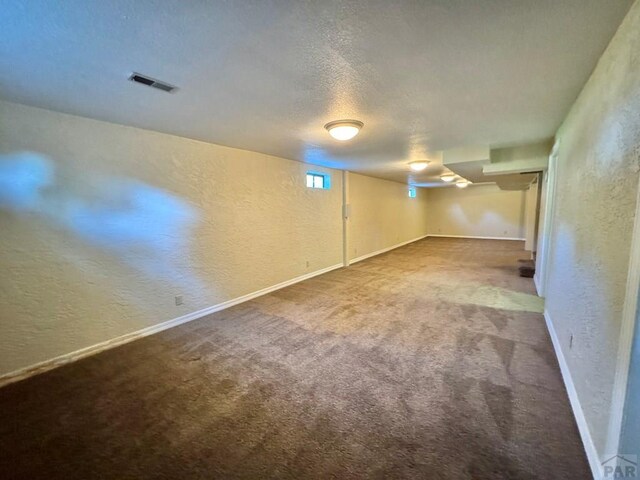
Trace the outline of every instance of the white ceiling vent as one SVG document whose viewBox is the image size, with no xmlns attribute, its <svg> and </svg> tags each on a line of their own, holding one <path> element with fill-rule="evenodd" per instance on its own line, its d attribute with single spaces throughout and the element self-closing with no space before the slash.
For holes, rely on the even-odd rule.
<svg viewBox="0 0 640 480">
<path fill-rule="evenodd" d="M 178 88 L 169 84 L 149 77 L 135 72 L 130 75 L 129 80 L 141 84 L 148 86 L 167 92 L 172 93 Z"/>
</svg>

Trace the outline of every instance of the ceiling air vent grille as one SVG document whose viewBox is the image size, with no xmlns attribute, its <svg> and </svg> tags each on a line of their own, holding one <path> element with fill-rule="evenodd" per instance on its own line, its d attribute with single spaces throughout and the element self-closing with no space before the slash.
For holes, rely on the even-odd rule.
<svg viewBox="0 0 640 480">
<path fill-rule="evenodd" d="M 158 89 L 170 93 L 175 91 L 178 88 L 166 83 L 134 72 L 130 75 L 129 80 L 138 83 Z"/>
</svg>

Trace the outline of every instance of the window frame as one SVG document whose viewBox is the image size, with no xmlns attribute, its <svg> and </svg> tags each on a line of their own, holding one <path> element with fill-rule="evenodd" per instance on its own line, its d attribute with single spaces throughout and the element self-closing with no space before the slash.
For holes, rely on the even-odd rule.
<svg viewBox="0 0 640 480">
<path fill-rule="evenodd" d="M 330 179 L 330 174 L 314 171 L 307 171 L 305 177 L 305 184 L 306 188 L 317 190 L 326 190 L 330 189 L 331 184 Z M 318 179 L 322 179 L 322 186 L 316 186 L 316 182 Z M 311 184 L 309 183 L 311 178 Z"/>
</svg>

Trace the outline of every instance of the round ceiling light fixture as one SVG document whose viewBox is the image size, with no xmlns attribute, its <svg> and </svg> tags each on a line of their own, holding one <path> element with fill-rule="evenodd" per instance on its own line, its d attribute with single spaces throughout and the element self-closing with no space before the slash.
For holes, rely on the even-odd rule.
<svg viewBox="0 0 640 480">
<path fill-rule="evenodd" d="M 429 162 L 425 161 L 416 161 L 414 162 L 410 162 L 409 165 L 412 171 L 421 171 L 427 168 Z"/>
<path fill-rule="evenodd" d="M 445 182 L 448 183 L 449 183 L 456 179 L 456 175 L 451 173 L 447 173 L 440 176 L 440 179 Z"/>
<path fill-rule="evenodd" d="M 455 183 L 456 187 L 461 188 L 465 188 L 471 183 L 468 181 L 463 179 Z"/>
<path fill-rule="evenodd" d="M 327 123 L 324 127 L 334 139 L 341 141 L 346 141 L 355 137 L 363 127 L 363 122 L 355 120 L 338 120 Z"/>
</svg>

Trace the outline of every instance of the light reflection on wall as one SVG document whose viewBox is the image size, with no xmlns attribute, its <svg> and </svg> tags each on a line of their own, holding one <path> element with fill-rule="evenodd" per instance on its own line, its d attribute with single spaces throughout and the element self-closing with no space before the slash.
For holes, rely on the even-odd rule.
<svg viewBox="0 0 640 480">
<path fill-rule="evenodd" d="M 43 203 L 42 194 L 45 188 L 51 185 L 54 178 L 54 174 L 51 162 L 43 156 L 27 152 L 22 152 L 11 155 L 0 156 L 0 207 L 14 212 L 36 210 L 42 207 Z"/>
<path fill-rule="evenodd" d="M 84 242 L 117 256 L 119 260 L 154 280 L 168 281 L 191 292 L 195 289 L 202 290 L 203 286 L 184 261 L 189 258 L 190 230 L 197 224 L 199 216 L 197 209 L 178 197 L 166 191 L 129 178 L 92 174 L 87 171 L 62 175 L 52 159 L 42 154 L 31 152 L 18 152 L 0 156 L 0 209 L 19 215 L 30 214 L 35 215 L 53 226 L 73 233 Z"/>
<path fill-rule="evenodd" d="M 306 146 L 304 152 L 304 161 L 311 164 L 324 167 L 338 169 L 347 169 L 347 163 L 333 156 L 325 150 L 319 147 L 311 146 Z"/>
</svg>

